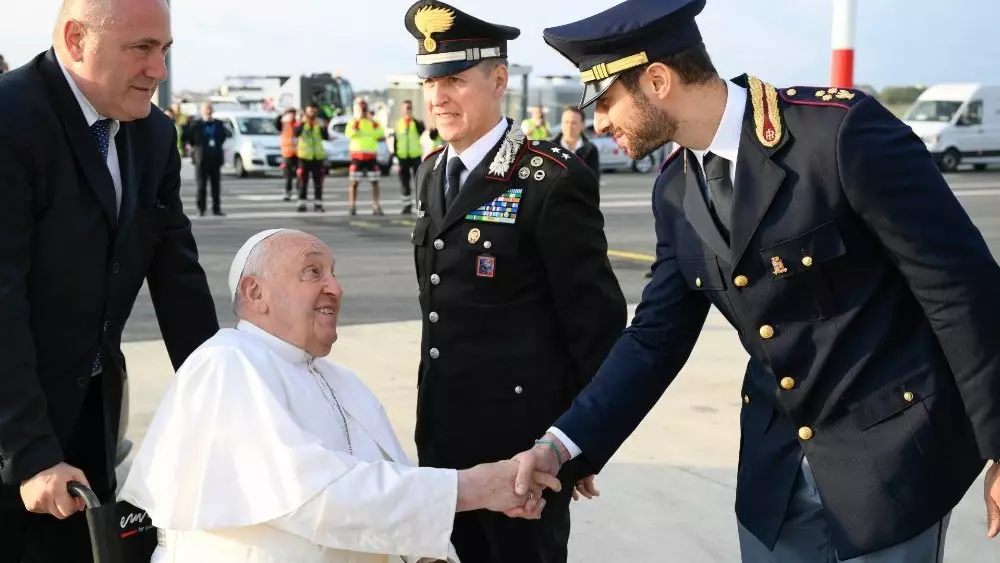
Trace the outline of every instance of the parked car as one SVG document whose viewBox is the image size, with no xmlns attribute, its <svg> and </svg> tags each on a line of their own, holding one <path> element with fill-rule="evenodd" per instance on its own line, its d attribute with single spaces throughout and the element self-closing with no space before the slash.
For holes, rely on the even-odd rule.
<svg viewBox="0 0 1000 563">
<path fill-rule="evenodd" d="M 344 116 L 333 117 L 328 127 L 328 131 L 330 139 L 325 145 L 329 168 L 337 168 L 346 167 L 350 164 L 349 151 L 349 140 L 344 133 L 348 123 L 352 118 Z M 381 176 L 388 176 L 392 166 L 394 158 L 386 139 L 378 142 L 377 160 L 381 171 Z"/>
<path fill-rule="evenodd" d="M 280 146 L 280 134 L 273 123 L 277 114 L 266 112 L 244 111 L 227 111 L 214 111 L 214 117 L 222 122 L 227 131 L 228 138 L 223 146 L 224 160 L 222 171 L 226 173 L 232 173 L 239 177 L 245 177 L 251 174 L 279 173 L 282 160 Z"/>
<path fill-rule="evenodd" d="M 583 133 L 599 150 L 600 163 L 602 171 L 630 171 L 645 174 L 657 171 L 660 164 L 668 153 L 666 144 L 642 159 L 634 160 L 619 146 L 609 134 L 597 134 L 594 129 L 593 123 L 588 120 Z"/>
</svg>

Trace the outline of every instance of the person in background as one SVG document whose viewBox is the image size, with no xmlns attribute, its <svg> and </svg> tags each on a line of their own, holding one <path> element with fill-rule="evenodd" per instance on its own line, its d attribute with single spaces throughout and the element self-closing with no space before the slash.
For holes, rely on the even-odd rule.
<svg viewBox="0 0 1000 563">
<path fill-rule="evenodd" d="M 553 142 L 574 153 L 594 172 L 595 176 L 599 179 L 601 174 L 598 147 L 591 142 L 583 133 L 584 121 L 584 112 L 575 106 L 565 106 L 561 121 L 561 132 L 554 138 Z"/>
<path fill-rule="evenodd" d="M 207 186 L 211 184 L 212 213 L 216 216 L 224 216 L 221 207 L 221 170 L 224 160 L 223 145 L 229 135 L 222 122 L 213 118 L 213 105 L 207 102 L 202 105 L 201 118 L 189 122 L 182 140 L 191 147 L 192 161 L 195 167 L 197 188 L 196 200 L 199 216 L 205 216 L 207 204 Z"/>
<path fill-rule="evenodd" d="M 384 138 L 384 130 L 378 121 L 371 117 L 367 101 L 359 100 L 357 117 L 349 122 L 344 134 L 349 138 L 350 165 L 349 178 L 349 211 L 350 215 L 356 215 L 356 204 L 359 178 L 370 178 L 372 187 L 373 215 L 379 216 L 384 215 L 380 202 L 379 182 L 380 168 L 377 160 L 378 148 L 378 142 Z"/>
<path fill-rule="evenodd" d="M 9 72 L 10 69 L 8 64 L 4 58 L 2 54 L 0 54 L 0 74 L 7 72 Z"/>
<path fill-rule="evenodd" d="M 422 159 L 426 158 L 431 153 L 444 146 L 445 142 L 441 137 L 440 133 L 436 127 L 430 126 L 425 131 L 421 138 Z M 429 117 L 429 121 L 433 120 L 433 116 Z"/>
<path fill-rule="evenodd" d="M 91 545 L 83 503 L 70 497 L 66 483 L 77 480 L 93 490 L 102 504 L 114 503 L 121 422 L 127 415 L 127 371 L 120 341 L 140 290 L 148 290 L 171 365 L 177 370 L 194 350 L 219 330 L 214 301 L 179 194 L 181 161 L 176 149 L 173 123 L 150 103 L 156 87 L 166 76 L 165 56 L 172 41 L 169 8 L 164 0 L 64 0 L 52 32 L 52 48 L 0 77 L 0 355 L 3 359 L 0 396 L 0 562 L 90 563 Z M 143 49 L 122 49 L 120 45 L 140 45 Z"/>
<path fill-rule="evenodd" d="M 282 166 L 285 182 L 284 201 L 291 201 L 293 192 L 293 184 L 297 187 L 298 165 L 298 158 L 296 129 L 300 124 L 297 118 L 297 112 L 295 108 L 289 107 L 279 116 L 275 120 L 276 129 L 280 132 L 280 147 L 282 159 Z"/>
<path fill-rule="evenodd" d="M 550 140 L 551 136 L 551 132 L 545 119 L 543 110 L 541 106 L 533 106 L 530 110 L 532 116 L 522 121 L 522 130 L 529 140 Z"/>
<path fill-rule="evenodd" d="M 425 126 L 423 122 L 413 117 L 413 106 L 411 100 L 405 100 L 402 105 L 403 113 L 402 117 L 398 120 L 394 129 L 394 151 L 399 163 L 399 176 L 401 184 L 402 200 L 402 214 L 408 215 L 412 213 L 413 199 L 411 189 L 411 178 L 414 178 L 422 158 L 421 136 L 425 130 Z"/>
<path fill-rule="evenodd" d="M 319 108 L 315 103 L 311 103 L 306 108 L 302 122 L 294 127 L 294 135 L 297 139 L 296 152 L 298 163 L 297 171 L 298 179 L 298 212 L 307 212 L 307 207 L 309 178 L 312 177 L 314 188 L 314 203 L 313 208 L 315 212 L 324 212 L 323 199 L 323 186 L 325 175 L 325 150 L 323 141 L 330 139 L 326 120 L 319 118 Z"/>
</svg>

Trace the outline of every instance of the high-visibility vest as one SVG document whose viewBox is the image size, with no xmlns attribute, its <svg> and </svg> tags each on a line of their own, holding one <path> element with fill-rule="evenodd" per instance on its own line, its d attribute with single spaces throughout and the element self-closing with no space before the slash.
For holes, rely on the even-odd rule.
<svg viewBox="0 0 1000 563">
<path fill-rule="evenodd" d="M 411 118 L 403 118 L 399 120 L 395 128 L 395 151 L 397 156 L 402 159 L 420 158 L 422 153 L 420 141 L 420 135 L 417 130 L 416 121 Z"/>
<path fill-rule="evenodd" d="M 550 136 L 548 125 L 543 122 L 540 127 L 535 128 L 535 124 L 533 118 L 529 118 L 522 121 L 522 131 L 531 132 L 526 135 L 529 140 L 548 140 Z"/>
<path fill-rule="evenodd" d="M 371 160 L 377 158 L 378 148 L 378 139 L 383 136 L 383 132 L 379 123 L 368 118 L 359 118 L 350 121 L 345 131 L 345 135 L 349 138 L 349 150 L 351 159 L 360 160 Z"/>
<path fill-rule="evenodd" d="M 294 131 L 296 124 L 295 122 L 282 123 L 282 126 L 280 139 L 281 153 L 284 158 L 296 157 L 298 154 L 298 149 Z"/>
<path fill-rule="evenodd" d="M 304 122 L 302 125 L 302 131 L 297 144 L 297 157 L 304 160 L 322 160 L 325 156 L 325 151 L 319 122 L 315 122 L 311 125 Z"/>
</svg>

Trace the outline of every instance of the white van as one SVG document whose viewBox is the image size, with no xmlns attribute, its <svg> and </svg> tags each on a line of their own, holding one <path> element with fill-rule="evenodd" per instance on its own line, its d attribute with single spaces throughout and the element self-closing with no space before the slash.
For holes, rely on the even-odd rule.
<svg viewBox="0 0 1000 563">
<path fill-rule="evenodd" d="M 987 86 L 979 84 L 942 84 L 929 87 L 922 93 L 905 115 L 904 120 L 925 143 L 941 170 L 947 172 L 954 171 L 960 163 L 971 164 L 977 170 L 982 170 L 990 163 L 1000 163 L 1000 86 Z"/>
<path fill-rule="evenodd" d="M 222 122 L 227 131 L 228 137 L 223 146 L 224 157 L 223 172 L 233 173 L 240 178 L 252 174 L 279 173 L 281 164 L 280 133 L 274 124 L 277 114 L 268 112 L 242 111 L 214 111 L 213 117 Z"/>
</svg>

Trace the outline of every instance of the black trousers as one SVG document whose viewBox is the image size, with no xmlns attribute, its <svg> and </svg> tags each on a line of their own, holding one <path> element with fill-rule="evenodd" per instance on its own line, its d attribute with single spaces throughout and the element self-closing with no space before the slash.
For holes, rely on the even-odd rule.
<svg viewBox="0 0 1000 563">
<path fill-rule="evenodd" d="M 572 495 L 572 483 L 563 481 L 560 493 L 545 490 L 546 505 L 539 520 L 527 520 L 507 517 L 503 513 L 484 510 L 456 513 L 451 540 L 462 563 L 566 563 L 568 558 L 567 547 L 570 531 L 570 513 L 569 506 Z"/>
<path fill-rule="evenodd" d="M 18 487 L 4 486 L 0 497 L 0 563 L 92 563 L 89 533 L 85 512 L 79 512 L 64 520 L 45 514 L 30 513 L 24 507 Z M 113 500 L 114 492 L 103 476 L 107 471 L 104 437 L 105 429 L 101 383 L 103 375 L 92 378 L 71 440 L 65 449 L 65 461 L 83 471 L 102 504 Z"/>
<path fill-rule="evenodd" d="M 399 177 L 401 184 L 401 191 L 404 201 L 409 201 L 411 196 L 411 178 L 415 178 L 417 171 L 421 162 L 421 158 L 411 158 L 405 159 L 399 158 Z"/>
<path fill-rule="evenodd" d="M 285 194 L 288 195 L 292 194 L 293 184 L 297 184 L 298 166 L 298 159 L 296 155 L 291 157 L 283 157 L 284 163 Z"/>
<path fill-rule="evenodd" d="M 303 201 L 307 200 L 309 175 L 313 178 L 315 202 L 321 202 L 322 198 L 324 171 L 324 162 L 322 159 L 316 160 L 299 159 L 299 200 Z"/>
<path fill-rule="evenodd" d="M 207 186 L 210 182 L 213 208 L 216 212 L 221 210 L 220 193 L 220 177 L 221 163 L 210 160 L 205 160 L 196 162 L 197 202 L 197 207 L 200 212 L 205 212 L 207 203 L 206 190 Z"/>
</svg>

